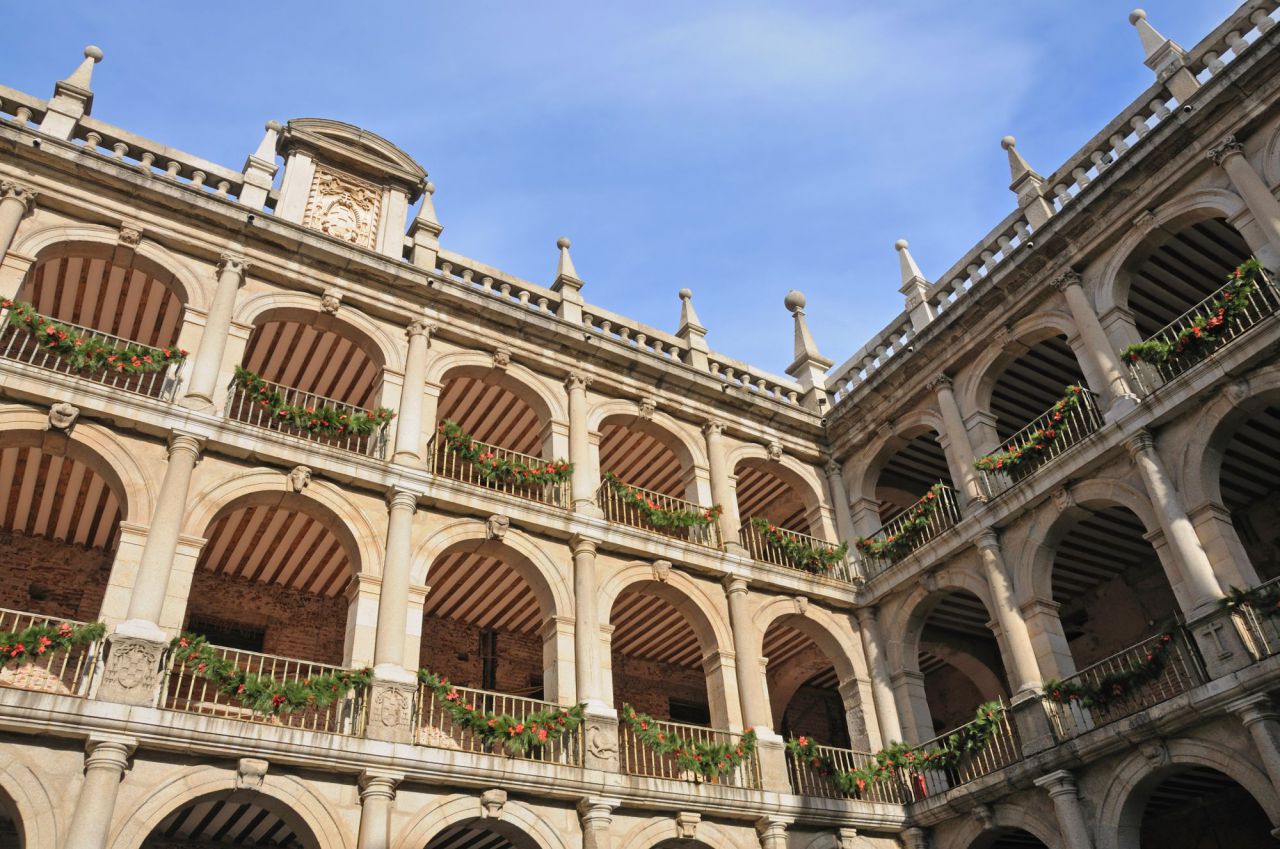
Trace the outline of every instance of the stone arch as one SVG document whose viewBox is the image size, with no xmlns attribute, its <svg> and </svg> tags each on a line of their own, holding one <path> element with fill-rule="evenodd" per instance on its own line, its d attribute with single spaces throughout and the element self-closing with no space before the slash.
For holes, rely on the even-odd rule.
<svg viewBox="0 0 1280 849">
<path fill-rule="evenodd" d="M 620 421 L 630 428 L 641 431 L 653 437 L 674 452 L 684 469 L 704 468 L 708 465 L 705 444 L 690 427 L 664 412 L 656 411 L 648 418 L 642 417 L 635 403 L 630 401 L 612 400 L 594 406 L 588 414 L 588 430 L 597 433 L 608 421 Z"/>
<path fill-rule="evenodd" d="M 925 622 L 937 604 L 948 591 L 961 591 L 970 593 L 980 600 L 994 622 L 995 616 L 991 612 L 994 608 L 987 584 L 976 572 L 961 568 L 949 567 L 935 573 L 931 588 L 927 588 L 919 583 L 896 605 L 891 615 L 884 618 L 881 633 L 902 635 L 901 641 L 888 643 L 886 655 L 892 669 L 901 669 L 911 672 L 918 672 L 918 647 Z"/>
<path fill-rule="evenodd" d="M 0 405 L 0 432 L 5 433 L 5 446 L 56 446 L 69 456 L 86 464 L 103 477 L 116 491 L 121 504 L 123 521 L 148 524 L 155 507 L 155 487 L 131 450 L 109 429 L 89 421 L 79 421 L 69 437 L 48 430 L 48 414 L 24 405 Z"/>
<path fill-rule="evenodd" d="M 1003 801 L 992 807 L 992 828 L 986 828 L 972 816 L 959 820 L 959 827 L 946 832 L 944 838 L 937 840 L 937 849 L 970 849 L 979 843 L 983 836 L 994 830 L 1016 829 L 1027 832 L 1050 849 L 1064 849 L 1059 825 L 1050 810 L 1043 807 L 1032 807 L 1022 803 Z"/>
<path fill-rule="evenodd" d="M 1185 765 L 1206 767 L 1225 775 L 1247 791 L 1263 809 L 1273 826 L 1280 824 L 1280 799 L 1265 773 L 1253 764 L 1254 754 L 1220 742 L 1211 743 L 1189 739 L 1175 739 L 1163 743 L 1153 741 L 1132 752 L 1114 769 L 1096 808 L 1098 826 L 1096 836 L 1097 849 L 1139 849 L 1138 837 L 1148 792 L 1169 774 L 1170 767 Z"/>
<path fill-rule="evenodd" d="M 902 447 L 916 437 L 931 431 L 940 437 L 945 430 L 940 414 L 932 408 L 916 409 L 894 422 L 892 433 L 878 437 L 862 454 L 861 473 L 853 477 L 850 495 L 851 503 L 861 499 L 876 500 L 875 492 L 878 480 L 885 466 Z"/>
<path fill-rule="evenodd" d="M 485 817 L 485 812 L 476 795 L 455 794 L 435 800 L 419 811 L 408 828 L 401 829 L 399 839 L 393 839 L 393 849 L 425 849 L 432 839 L 452 826 Z M 570 844 L 565 841 L 556 825 L 550 822 L 536 809 L 518 800 L 507 799 L 493 823 L 515 829 L 540 849 L 570 849 Z M 490 818 L 483 821 L 490 825 Z"/>
<path fill-rule="evenodd" d="M 185 769 L 151 792 L 141 804 L 129 811 L 117 811 L 117 819 L 107 843 L 108 849 L 138 849 L 154 829 L 175 809 L 211 795 L 241 793 L 261 802 L 293 827 L 310 834 L 319 849 L 355 849 L 354 835 L 334 813 L 332 804 L 316 795 L 304 782 L 291 776 L 268 773 L 257 790 L 237 790 L 237 774 L 229 770 L 207 766 Z"/>
<path fill-rule="evenodd" d="M 478 351 L 454 351 L 432 358 L 428 368 L 425 383 L 441 387 L 451 375 L 467 376 L 499 385 L 528 405 L 534 411 L 543 427 L 552 422 L 567 422 L 568 415 L 564 393 L 544 378 L 525 366 L 512 362 L 501 368 L 495 366 L 491 354 Z"/>
<path fill-rule="evenodd" d="M 11 802 L 21 843 L 27 849 L 55 849 L 62 845 L 57 822 L 53 812 L 57 807 L 39 777 L 31 770 L 14 759 L 0 763 L 0 796 Z"/>
<path fill-rule="evenodd" d="M 1280 365 L 1272 364 L 1230 384 L 1200 411 L 1193 427 L 1187 428 L 1188 437 L 1177 460 L 1178 483 L 1190 510 L 1207 503 L 1222 504 L 1220 477 L 1224 455 L 1236 431 L 1252 415 L 1268 405 L 1280 403 Z"/>
<path fill-rule="evenodd" d="M 973 364 L 966 369 L 963 377 L 957 382 L 956 391 L 958 405 L 966 413 L 990 410 L 995 385 L 1004 372 L 1027 350 L 1044 341 L 1060 336 L 1075 337 L 1077 332 L 1070 314 L 1063 310 L 1056 308 L 1038 311 L 1016 322 L 1009 330 L 1009 341 L 1004 347 L 992 346 L 985 350 Z"/>
<path fill-rule="evenodd" d="M 1183 228 L 1211 218 L 1235 219 L 1245 211 L 1245 205 L 1238 195 L 1227 189 L 1207 188 L 1176 198 L 1153 211 L 1151 228 L 1132 227 L 1120 238 L 1117 245 L 1099 271 L 1092 286 L 1098 314 L 1103 317 L 1115 309 L 1125 307 L 1128 303 L 1131 280 L 1128 271 L 1141 263 L 1147 253 L 1163 243 L 1163 238 L 1157 232 L 1170 235 Z"/>
<path fill-rule="evenodd" d="M 733 651 L 733 639 L 723 599 L 713 599 L 700 584 L 674 568 L 662 579 L 655 578 L 653 565 L 643 562 L 635 562 L 615 571 L 600 583 L 598 591 L 599 605 L 602 612 L 611 611 L 618 598 L 625 590 L 643 585 L 644 589 L 665 600 L 684 616 L 693 629 L 705 654 L 714 651 Z"/>
<path fill-rule="evenodd" d="M 675 840 L 679 837 L 674 816 L 652 818 L 634 827 L 615 844 L 615 849 L 653 849 L 666 841 Z M 696 842 L 703 846 L 718 849 L 753 849 L 759 843 L 752 838 L 749 842 L 734 840 L 719 824 L 705 820 L 698 823 Z"/>
<path fill-rule="evenodd" d="M 337 334 L 353 342 L 381 369 L 403 371 L 406 346 L 395 339 L 380 325 L 355 306 L 344 305 L 336 316 L 319 311 L 319 297 L 295 292 L 276 292 L 272 291 L 251 297 L 238 305 L 234 320 L 248 326 L 257 326 L 270 321 L 295 321 Z"/>
<path fill-rule="evenodd" d="M 757 462 L 769 472 L 780 479 L 799 495 L 804 505 L 807 517 L 818 517 L 827 507 L 825 482 L 814 468 L 785 453 L 780 459 L 772 459 L 765 447 L 754 443 L 742 443 L 728 452 L 727 465 L 731 474 L 737 476 L 739 465 L 745 461 Z M 822 533 L 814 533 L 811 527 L 811 535 L 821 537 Z M 812 527 L 815 518 L 810 518 Z"/>
<path fill-rule="evenodd" d="M 204 312 L 208 310 L 211 293 L 212 274 L 208 284 L 202 284 L 201 277 L 182 259 L 151 239 L 143 238 L 137 246 L 121 246 L 119 229 L 97 225 L 78 223 L 34 228 L 25 232 L 15 243 L 12 252 L 34 258 L 33 269 L 46 259 L 76 255 L 78 251 L 88 252 L 81 255 L 109 258 L 119 251 L 130 250 L 135 263 L 139 260 L 176 294 L 184 307 Z"/>
<path fill-rule="evenodd" d="M 191 494 L 182 532 L 200 538 L 219 516 L 234 508 L 254 504 L 273 504 L 293 510 L 310 513 L 324 519 L 346 549 L 355 574 L 380 575 L 384 551 L 379 541 L 384 534 L 369 521 L 367 514 L 354 504 L 341 489 L 325 481 L 313 479 L 302 494 L 288 491 L 288 476 L 281 470 L 259 468 L 216 481 Z"/>
</svg>

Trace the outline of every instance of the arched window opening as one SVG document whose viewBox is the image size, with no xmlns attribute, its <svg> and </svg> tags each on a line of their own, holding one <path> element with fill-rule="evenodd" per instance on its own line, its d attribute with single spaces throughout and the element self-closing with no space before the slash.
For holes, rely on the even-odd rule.
<svg viewBox="0 0 1280 849">
<path fill-rule="evenodd" d="M 185 805 L 166 816 L 151 832 L 142 844 L 142 849 L 220 849 L 224 847 L 271 847 L 275 849 L 317 849 L 318 843 L 296 816 L 289 812 L 280 811 L 278 804 L 254 793 L 237 793 L 208 796 Z"/>
<path fill-rule="evenodd" d="M 1139 789 L 1133 804 L 1140 807 L 1140 830 L 1137 842 L 1130 839 L 1120 844 L 1135 849 L 1225 849 L 1248 846 L 1255 847 L 1274 846 L 1278 842 L 1271 836 L 1272 826 L 1266 813 L 1251 794 L 1236 782 L 1219 771 L 1203 766 L 1176 766 L 1168 769 L 1153 787 Z M 1132 838 L 1126 830 L 1122 830 L 1122 837 Z"/>
<path fill-rule="evenodd" d="M 828 746 L 850 748 L 850 738 L 846 710 L 839 688 L 839 679 L 833 663 L 810 636 L 784 623 L 775 620 L 766 631 L 763 641 L 763 653 L 767 661 L 768 690 L 776 729 L 785 737 L 806 736 Z"/>
<path fill-rule="evenodd" d="M 1220 474 L 1220 487 L 1224 506 L 1230 511 L 1232 524 L 1254 567 L 1264 580 L 1280 577 L 1280 500 L 1280 405 L 1273 404 L 1258 411 L 1248 418 L 1231 437 L 1224 453 Z"/>
<path fill-rule="evenodd" d="M 513 824 L 489 819 L 474 819 L 450 826 L 439 833 L 427 844 L 426 849 L 539 849 L 538 844 Z"/>
<path fill-rule="evenodd" d="M 985 832 L 970 845 L 968 849 L 1048 849 L 1045 843 L 1026 830 L 1017 828 L 996 828 Z"/>
<path fill-rule="evenodd" d="M 1164 240 L 1159 246 L 1140 255 L 1131 272 L 1128 301 L 1139 335 L 1144 339 L 1153 335 L 1222 286 L 1230 273 L 1252 254 L 1241 234 L 1221 217 L 1198 222 L 1169 235 L 1162 232 L 1155 238 Z"/>
<path fill-rule="evenodd" d="M 992 618 L 979 598 L 963 589 L 939 593 L 923 623 L 918 645 L 918 658 L 929 722 L 917 721 L 923 731 L 940 734 L 958 727 L 972 720 L 979 705 L 998 698 L 1008 698 L 1009 690 L 998 642 L 987 624 Z"/>
<path fill-rule="evenodd" d="M 446 378 L 441 393 L 438 408 L 438 421 L 450 420 L 458 424 L 476 440 L 494 446 L 529 455 L 541 455 L 545 424 L 529 404 L 500 383 L 488 382 L 481 377 L 461 373 Z"/>
<path fill-rule="evenodd" d="M 811 524 L 808 508 L 801 493 L 791 484 L 770 468 L 769 463 L 754 460 L 740 462 L 735 471 L 737 479 L 736 490 L 739 514 L 744 523 L 753 518 L 763 519 L 780 528 L 817 537 L 820 530 Z"/>
<path fill-rule="evenodd" d="M 628 484 L 646 490 L 679 499 L 685 497 L 688 489 L 687 473 L 675 451 L 670 446 L 670 440 L 662 438 L 651 430 L 634 428 L 615 420 L 607 420 L 601 427 L 599 452 L 601 472 L 609 472 Z"/>
<path fill-rule="evenodd" d="M 941 482 L 954 489 L 946 457 L 935 431 L 928 430 L 914 436 L 893 454 L 881 469 L 874 490 L 876 499 L 879 503 L 879 516 L 882 522 L 886 522 L 902 511 L 914 505 L 935 484 Z"/>
<path fill-rule="evenodd" d="M 21 821 L 16 808 L 12 801 L 4 791 L 0 788 L 0 847 L 20 849 L 26 845 L 21 826 Z"/>
<path fill-rule="evenodd" d="M 669 601 L 641 589 L 629 588 L 619 595 L 613 606 L 609 622 L 613 625 L 611 653 L 614 702 L 619 708 L 625 703 L 644 713 L 659 719 L 704 726 L 713 724 L 706 677 L 702 663 L 704 653 L 692 625 Z"/>
<path fill-rule="evenodd" d="M 1078 360 L 1067 342 L 1065 335 L 1057 335 L 1036 343 L 1017 356 L 1003 371 L 994 382 L 991 398 L 991 413 L 995 416 L 998 438 L 1002 443 L 1043 414 L 1064 396 L 1067 385 L 1083 384 L 1084 380 Z"/>
<path fill-rule="evenodd" d="M 1099 509 L 1072 525 L 1057 545 L 1053 564 L 1052 591 L 1074 666 L 1079 670 L 1133 645 L 1152 635 L 1156 629 L 1172 620 L 1178 605 L 1154 547 L 1144 538 L 1145 530 L 1137 516 L 1125 507 L 1111 506 Z"/>
</svg>

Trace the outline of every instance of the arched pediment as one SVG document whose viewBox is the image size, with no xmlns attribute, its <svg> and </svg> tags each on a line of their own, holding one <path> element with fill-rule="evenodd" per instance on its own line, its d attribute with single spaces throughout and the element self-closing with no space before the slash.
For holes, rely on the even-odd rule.
<svg viewBox="0 0 1280 849">
<path fill-rule="evenodd" d="M 383 137 L 353 125 L 331 119 L 317 118 L 296 118 L 289 121 L 281 135 L 278 149 L 283 154 L 295 149 L 302 149 L 314 155 L 317 160 L 347 169 L 360 176 L 381 183 L 391 182 L 403 185 L 410 192 L 410 202 L 417 200 L 427 176 L 427 171 L 403 150 Z"/>
</svg>

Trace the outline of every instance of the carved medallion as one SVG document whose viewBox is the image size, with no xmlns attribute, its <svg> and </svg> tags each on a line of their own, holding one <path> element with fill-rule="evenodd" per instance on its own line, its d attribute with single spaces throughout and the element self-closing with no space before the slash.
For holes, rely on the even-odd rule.
<svg viewBox="0 0 1280 849">
<path fill-rule="evenodd" d="M 303 223 L 338 239 L 363 247 L 373 248 L 376 236 L 382 201 L 382 192 L 377 186 L 350 175 L 322 166 L 317 166 L 304 214 Z"/>
</svg>

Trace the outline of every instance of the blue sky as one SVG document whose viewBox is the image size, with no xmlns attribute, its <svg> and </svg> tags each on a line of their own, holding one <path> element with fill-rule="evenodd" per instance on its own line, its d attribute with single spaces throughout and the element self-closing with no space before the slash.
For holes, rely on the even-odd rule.
<svg viewBox="0 0 1280 849">
<path fill-rule="evenodd" d="M 1124 3 L 1107 0 L 832 2 L 486 2 L 223 2 L 213 5 L 143 2 L 121 6 L 76 2 L 6 4 L 6 48 L 0 56 L 0 83 L 43 96 L 74 67 L 85 44 L 98 44 L 107 55 L 95 72 L 95 117 L 237 169 L 259 141 L 264 120 L 318 115 L 348 121 L 384 135 L 413 155 L 432 175 L 445 246 L 545 285 L 554 276 L 556 237 L 568 234 L 588 301 L 674 332 L 680 287 L 690 287 L 713 349 L 779 373 L 791 360 L 791 326 L 781 298 L 792 287 L 807 293 L 811 326 L 823 353 L 840 363 L 902 309 L 894 241 L 905 237 L 927 277 L 939 275 L 1014 207 L 1001 137 L 1012 132 L 1032 166 L 1048 175 L 1152 81 Z M 1189 49 L 1237 6 L 1230 0 L 1161 0 L 1148 6 L 1149 20 Z"/>
</svg>

